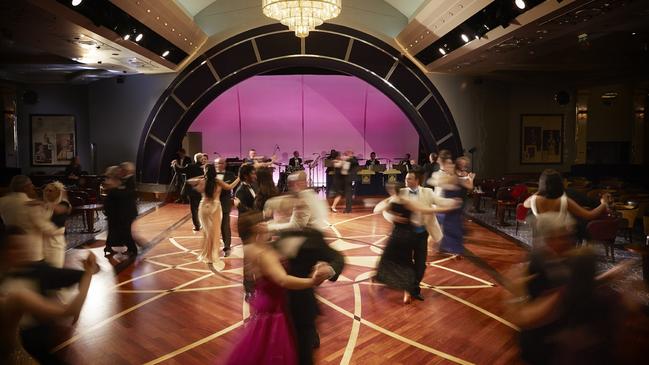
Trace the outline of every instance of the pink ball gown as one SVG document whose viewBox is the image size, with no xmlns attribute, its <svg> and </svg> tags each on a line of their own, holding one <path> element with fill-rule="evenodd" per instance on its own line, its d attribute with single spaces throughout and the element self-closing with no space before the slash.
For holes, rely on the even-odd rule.
<svg viewBox="0 0 649 365">
<path fill-rule="evenodd" d="M 287 315 L 286 290 L 263 277 L 256 281 L 254 294 L 250 303 L 252 316 L 245 326 L 243 335 L 225 363 L 231 365 L 265 364 L 272 365 L 298 365 L 297 353 L 292 325 Z"/>
</svg>

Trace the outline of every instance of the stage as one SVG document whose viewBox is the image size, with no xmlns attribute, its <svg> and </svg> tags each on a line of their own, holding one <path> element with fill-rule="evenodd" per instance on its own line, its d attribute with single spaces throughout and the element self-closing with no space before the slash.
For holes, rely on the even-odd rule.
<svg viewBox="0 0 649 365">
<path fill-rule="evenodd" d="M 427 364 L 450 363 L 471 364 L 518 363 L 517 327 L 504 318 L 502 299 L 508 292 L 502 287 L 503 273 L 525 260 L 528 251 L 473 222 L 467 222 L 467 249 L 473 254 L 461 261 L 447 255 L 430 254 L 422 292 L 426 301 L 401 304 L 402 293 L 373 282 L 371 278 L 391 228 L 382 216 L 372 214 L 370 209 L 356 206 L 353 214 L 330 214 L 329 243 L 346 256 L 346 266 L 337 283 L 327 282 L 317 289 L 322 314 L 318 323 L 322 346 L 316 351 L 317 364 Z M 138 260 L 115 276 L 111 263 L 102 257 L 101 241 L 89 248 L 98 256 L 102 270 L 94 279 L 76 330 L 61 339 L 59 349 L 72 364 L 189 364 L 222 363 L 241 333 L 249 311 L 243 299 L 242 276 L 242 250 L 236 231 L 236 217 L 232 218 L 234 252 L 219 265 L 208 266 L 195 260 L 201 241 L 201 233 L 192 233 L 188 205 L 167 204 L 137 220 L 134 228 L 142 247 Z M 85 255 L 86 249 L 70 250 L 68 265 Z"/>
</svg>

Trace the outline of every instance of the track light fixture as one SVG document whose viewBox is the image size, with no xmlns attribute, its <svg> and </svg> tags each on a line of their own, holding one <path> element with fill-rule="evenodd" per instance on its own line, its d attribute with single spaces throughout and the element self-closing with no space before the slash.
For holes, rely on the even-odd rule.
<svg viewBox="0 0 649 365">
<path fill-rule="evenodd" d="M 83 0 L 72 0 L 71 2 L 72 6 L 76 6 L 75 7 L 81 4 Z"/>
<path fill-rule="evenodd" d="M 141 33 L 140 33 L 136 36 L 135 41 L 138 42 L 143 38 L 143 34 Z"/>
</svg>

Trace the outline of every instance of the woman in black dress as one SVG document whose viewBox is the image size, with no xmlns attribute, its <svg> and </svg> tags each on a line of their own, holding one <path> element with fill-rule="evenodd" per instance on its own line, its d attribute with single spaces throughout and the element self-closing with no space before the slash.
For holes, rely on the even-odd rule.
<svg viewBox="0 0 649 365">
<path fill-rule="evenodd" d="M 397 194 L 402 186 L 402 183 L 389 183 L 386 187 L 390 197 L 379 203 L 374 210 L 375 213 L 382 212 L 385 218 L 393 223 L 394 227 L 377 267 L 377 271 L 376 280 L 390 287 L 404 291 L 404 304 L 410 303 L 410 293 L 414 293 L 417 280 L 413 258 L 413 242 L 415 242 L 415 235 L 410 222 L 411 211 L 405 207 L 404 202 Z"/>
<path fill-rule="evenodd" d="M 332 162 L 334 172 L 333 179 L 332 190 L 332 194 L 331 194 L 334 198 L 331 208 L 332 212 L 337 212 L 336 206 L 340 200 L 345 194 L 345 176 L 342 171 L 346 162 L 338 151 L 334 151 L 336 152 L 330 157 L 333 159 L 333 164 Z"/>
</svg>

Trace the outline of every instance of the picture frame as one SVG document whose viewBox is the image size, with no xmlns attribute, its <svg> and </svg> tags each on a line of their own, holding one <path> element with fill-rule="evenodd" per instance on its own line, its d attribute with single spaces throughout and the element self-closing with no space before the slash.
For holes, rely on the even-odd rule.
<svg viewBox="0 0 649 365">
<path fill-rule="evenodd" d="M 32 114 L 30 117 L 30 140 L 31 162 L 31 166 L 61 166 L 68 165 L 77 154 L 76 122 L 74 116 L 70 115 L 50 115 Z"/>
<path fill-rule="evenodd" d="M 564 124 L 564 116 L 561 114 L 523 114 L 521 117 L 520 131 L 521 135 L 520 140 L 520 164 L 563 164 Z"/>
</svg>

